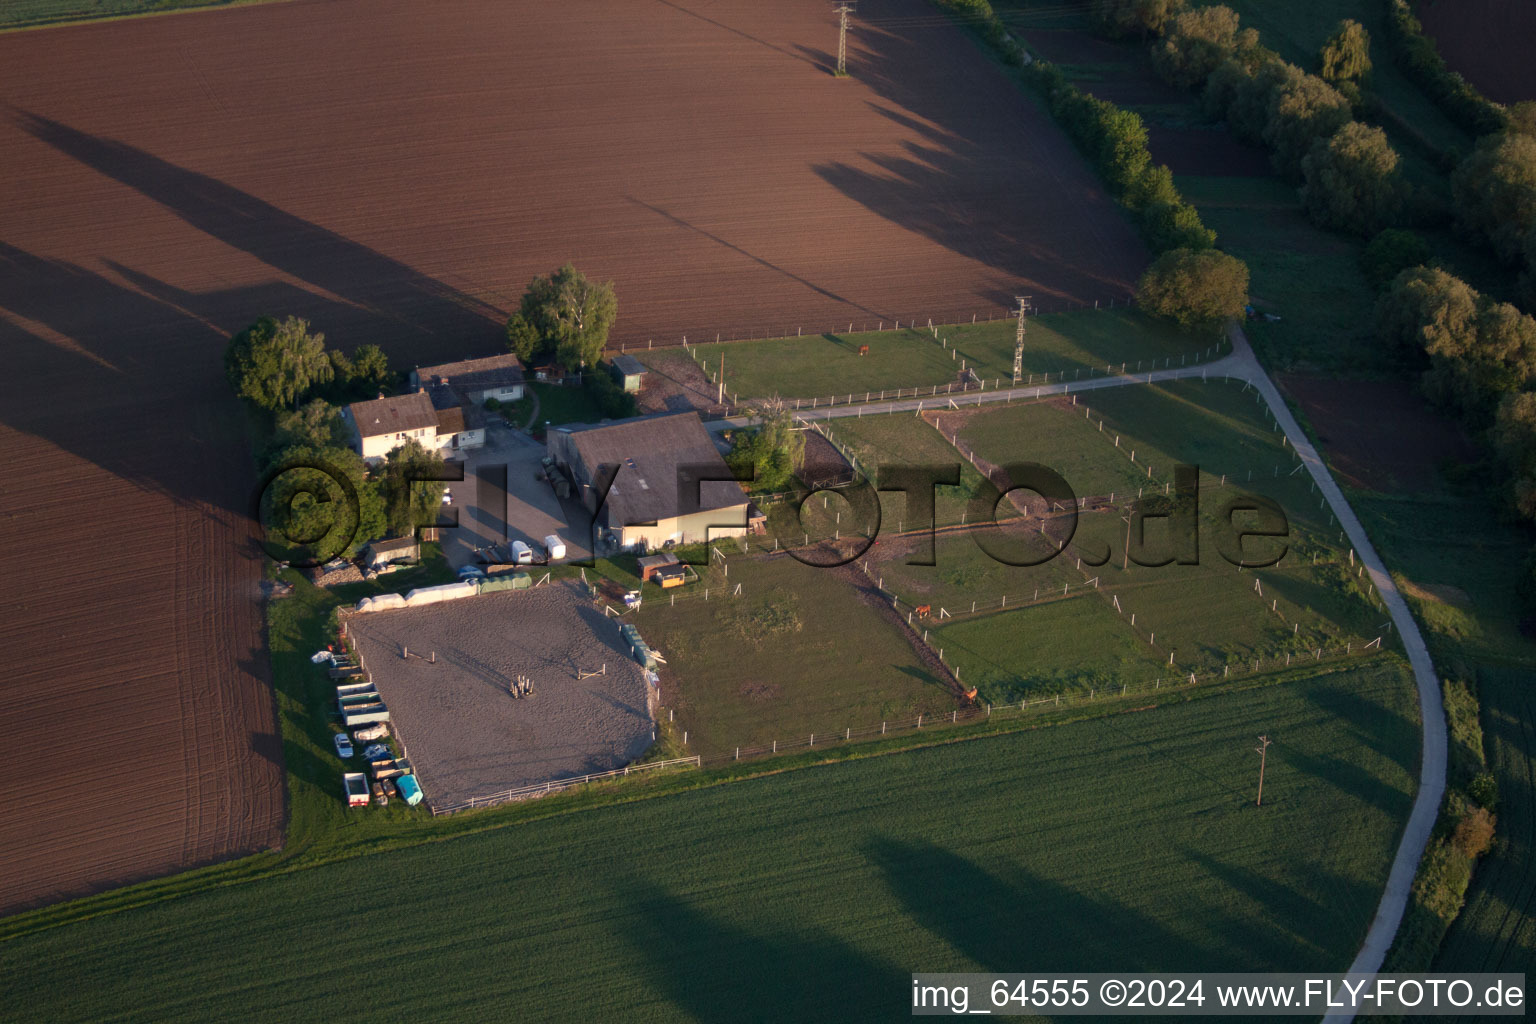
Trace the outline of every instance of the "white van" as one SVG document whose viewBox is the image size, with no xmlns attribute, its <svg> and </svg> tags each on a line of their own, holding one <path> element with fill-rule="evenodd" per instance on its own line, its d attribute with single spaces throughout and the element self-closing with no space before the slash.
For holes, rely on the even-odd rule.
<svg viewBox="0 0 1536 1024">
<path fill-rule="evenodd" d="M 562 540 L 556 535 L 550 535 L 544 538 L 544 545 L 548 553 L 548 561 L 553 562 L 566 558 L 566 547 Z"/>
<path fill-rule="evenodd" d="M 512 559 L 515 564 L 523 565 L 532 563 L 533 559 L 533 553 L 530 547 L 524 542 L 520 540 L 514 540 L 511 545 Z"/>
</svg>

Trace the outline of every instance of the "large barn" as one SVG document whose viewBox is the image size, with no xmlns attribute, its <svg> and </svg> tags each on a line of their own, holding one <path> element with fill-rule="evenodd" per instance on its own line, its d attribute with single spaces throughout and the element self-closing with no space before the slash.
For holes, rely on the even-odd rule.
<svg viewBox="0 0 1536 1024">
<path fill-rule="evenodd" d="M 747 530 L 748 502 L 696 412 L 630 418 L 600 425 L 559 427 L 549 434 L 548 449 L 558 468 L 569 476 L 581 501 L 591 511 L 603 541 L 625 549 L 655 550 L 727 536 L 742 536 Z"/>
</svg>

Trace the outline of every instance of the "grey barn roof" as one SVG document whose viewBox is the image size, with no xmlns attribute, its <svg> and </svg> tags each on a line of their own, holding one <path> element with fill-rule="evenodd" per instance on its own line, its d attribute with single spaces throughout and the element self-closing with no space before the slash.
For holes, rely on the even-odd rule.
<svg viewBox="0 0 1536 1024">
<path fill-rule="evenodd" d="M 348 408 L 361 437 L 372 437 L 437 426 L 438 417 L 430 399 L 424 392 L 418 391 L 407 394 L 354 403 Z"/>
<path fill-rule="evenodd" d="M 413 551 L 419 549 L 419 540 L 412 536 L 386 539 L 373 541 L 369 546 L 375 554 L 385 554 L 403 551 Z"/>
<path fill-rule="evenodd" d="M 597 486 L 605 476 L 604 468 L 618 468 L 605 502 L 609 524 L 619 526 L 649 523 L 680 516 L 744 505 L 747 501 L 696 412 L 637 417 L 601 425 L 564 427 L 592 480 L 584 481 Z M 701 476 L 723 478 L 723 482 L 695 484 Z"/>
<path fill-rule="evenodd" d="M 417 368 L 415 372 L 420 384 L 430 384 L 442 379 L 456 388 L 473 390 L 507 386 L 522 382 L 525 377 L 521 363 L 515 355 L 507 353 L 499 355 Z"/>
<path fill-rule="evenodd" d="M 640 375 L 646 372 L 646 367 L 635 357 L 626 354 L 622 354 L 611 359 L 611 365 L 623 375 L 628 376 Z"/>
</svg>

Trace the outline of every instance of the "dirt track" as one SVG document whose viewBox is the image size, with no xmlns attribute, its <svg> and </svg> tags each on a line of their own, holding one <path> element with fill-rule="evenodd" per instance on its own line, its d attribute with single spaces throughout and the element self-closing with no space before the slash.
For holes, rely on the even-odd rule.
<svg viewBox="0 0 1536 1024">
<path fill-rule="evenodd" d="M 1530 60 L 1531 41 L 1536 38 L 1536 6 L 1524 0 L 1442 0 L 1427 3 L 1421 0 L 1415 5 L 1415 12 L 1449 66 L 1464 76 L 1491 100 L 1506 104 L 1536 99 L 1536 65 Z"/>
<path fill-rule="evenodd" d="M 600 0 L 579 5 L 450 0 L 427 6 L 395 0 L 273 5 L 0 36 L 0 352 L 0 446 L 11 472 L 0 497 L 9 554 L 0 635 L 10 656 L 0 690 L 11 808 L 0 844 L 0 912 L 274 843 L 281 833 L 281 774 L 246 521 L 251 471 L 240 419 L 220 379 L 222 338 L 264 312 L 306 315 L 341 348 L 377 341 L 403 366 L 494 350 L 501 317 L 531 275 L 567 260 L 618 284 L 622 315 L 615 341 L 813 329 L 851 319 L 963 316 L 1032 292 L 1042 308 L 1126 293 L 1146 254 L 1059 132 L 960 33 L 919 0 L 868 3 L 850 40 L 851 81 L 827 73 L 836 30 L 827 4 Z"/>
</svg>

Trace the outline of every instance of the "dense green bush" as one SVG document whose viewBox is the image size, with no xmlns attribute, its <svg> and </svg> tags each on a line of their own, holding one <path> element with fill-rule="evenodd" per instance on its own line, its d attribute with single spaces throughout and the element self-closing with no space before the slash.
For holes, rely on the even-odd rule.
<svg viewBox="0 0 1536 1024">
<path fill-rule="evenodd" d="M 602 416 L 609 419 L 620 419 L 635 416 L 639 410 L 634 396 L 624 391 L 621 385 L 613 378 L 611 366 L 605 362 L 584 376 L 584 386 L 592 397 Z"/>
<path fill-rule="evenodd" d="M 1428 244 L 1420 235 L 1405 229 L 1389 228 L 1376 235 L 1362 252 L 1361 267 L 1366 276 L 1378 290 L 1386 288 L 1403 270 L 1426 263 L 1430 259 L 1431 250 Z"/>
</svg>

